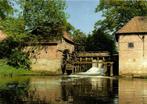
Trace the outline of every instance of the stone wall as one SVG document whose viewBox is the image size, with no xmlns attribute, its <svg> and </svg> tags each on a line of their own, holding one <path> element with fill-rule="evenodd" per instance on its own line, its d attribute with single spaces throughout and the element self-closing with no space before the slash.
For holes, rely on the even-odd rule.
<svg viewBox="0 0 147 104">
<path fill-rule="evenodd" d="M 32 49 L 32 51 L 34 47 L 36 47 L 36 48 L 32 54 L 31 57 L 31 63 L 32 61 L 31 67 L 33 71 L 47 71 L 53 73 L 60 73 L 60 69 L 62 56 L 57 50 L 57 43 L 56 45 L 51 45 L 41 46 L 30 46 L 26 47 L 30 50 Z"/>
<path fill-rule="evenodd" d="M 62 38 L 63 39 L 56 42 L 46 43 L 33 43 L 29 45 L 24 48 L 24 51 L 28 51 L 32 54 L 31 55 L 30 57 L 32 62 L 31 66 L 32 70 L 37 71 L 48 71 L 56 74 L 60 74 L 61 72 L 61 65 L 63 57 L 63 53 L 62 52 L 66 49 L 68 49 L 71 54 L 74 50 L 74 45 L 72 40 L 70 40 Z M 8 37 L 0 30 L 0 41 L 4 40 L 4 39 Z"/>
<path fill-rule="evenodd" d="M 74 45 L 70 43 L 69 43 L 63 39 L 62 38 L 62 43 L 58 44 L 57 48 L 58 50 L 62 50 L 62 51 L 66 49 L 68 49 L 71 54 L 74 50 Z"/>
<path fill-rule="evenodd" d="M 144 35 L 139 35 L 133 34 L 135 35 L 120 35 L 119 38 L 119 43 L 118 41 L 119 47 L 119 75 L 147 75 L 147 37 L 145 34 L 144 38 L 144 42 L 143 43 L 143 38 L 142 36 Z M 134 47 L 130 48 L 128 47 L 128 43 L 130 43 L 130 42 L 134 44 Z"/>
<path fill-rule="evenodd" d="M 74 45 L 69 43 L 65 41 L 63 41 L 63 42 L 52 45 L 38 46 L 29 46 L 26 48 L 30 49 L 34 47 L 39 47 L 35 49 L 37 50 L 33 52 L 31 56 L 32 56 L 31 58 L 32 64 L 31 66 L 32 70 L 37 71 L 47 71 L 55 74 L 59 74 L 63 73 L 61 71 L 61 65 L 63 57 L 63 53 L 60 51 L 59 50 L 65 51 L 63 50 L 68 49 L 70 52 L 71 54 L 74 50 Z M 39 48 L 40 46 L 40 50 Z"/>
<path fill-rule="evenodd" d="M 41 59 L 37 59 L 37 61 L 34 59 L 32 59 L 32 65 L 31 66 L 33 71 L 47 71 L 54 74 L 61 74 L 61 60 L 59 59 L 51 59 L 39 58 Z"/>
</svg>

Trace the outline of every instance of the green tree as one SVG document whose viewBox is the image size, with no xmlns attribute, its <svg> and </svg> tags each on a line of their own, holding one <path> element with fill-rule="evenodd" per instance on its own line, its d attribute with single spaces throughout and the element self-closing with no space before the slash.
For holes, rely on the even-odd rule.
<svg viewBox="0 0 147 104">
<path fill-rule="evenodd" d="M 98 30 L 94 30 L 91 36 L 90 34 L 87 38 L 86 45 L 86 49 L 85 47 L 86 51 L 107 51 L 111 52 L 111 53 L 116 51 L 115 48 L 115 44 L 112 38 L 113 37 L 108 34 L 104 33 L 104 31 L 100 29 L 96 29 Z"/>
<path fill-rule="evenodd" d="M 70 26 L 69 26 L 67 21 L 66 20 L 66 15 L 64 11 L 66 4 L 65 6 L 65 1 L 61 0 L 0 0 L 0 20 L 1 18 L 0 25 L 0 30 L 2 30 L 6 33 L 8 37 L 3 41 L 0 44 L 0 51 L 1 55 L 0 59 L 5 59 L 9 65 L 19 68 L 29 69 L 30 67 L 29 53 L 23 51 L 24 49 L 24 43 L 29 40 L 30 41 L 39 41 L 35 38 L 37 37 L 44 36 L 48 36 L 52 35 L 52 37 L 56 37 L 57 35 L 61 36 L 64 29 L 65 30 L 69 30 L 70 32 Z M 9 16 L 10 10 L 14 11 L 14 15 Z M 13 7 L 12 3 L 13 4 L 15 5 Z"/>
<path fill-rule="evenodd" d="M 4 59 L 7 63 L 8 64 L 14 67 L 19 68 L 26 69 L 30 69 L 30 64 L 29 55 L 23 51 L 23 47 L 22 43 L 24 42 L 23 38 L 27 36 L 27 35 L 24 30 L 24 22 L 23 18 L 14 16 L 13 13 L 14 12 L 15 14 L 15 8 L 13 8 L 13 3 L 16 1 L 14 0 L 1 0 L 0 3 L 0 19 L 1 17 L 0 24 L 0 30 L 2 30 L 6 35 L 7 33 L 7 38 L 4 40 L 0 42 L 0 55 L 1 53 L 0 59 Z"/>
<path fill-rule="evenodd" d="M 10 0 L 0 0 L 0 20 L 5 18 L 9 15 L 13 13 L 13 10 Z"/>
<path fill-rule="evenodd" d="M 73 36 L 72 34 L 73 38 L 73 39 L 75 43 L 77 52 L 78 51 L 85 51 L 86 38 L 87 38 L 85 34 L 78 29 L 73 31 Z"/>
<path fill-rule="evenodd" d="M 96 9 L 96 13 L 98 12 L 102 12 L 102 16 L 105 17 L 101 20 L 97 21 L 96 25 L 95 23 L 95 28 L 101 28 L 105 30 L 105 31 L 113 34 L 114 33 L 120 28 L 127 22 L 132 18 L 135 16 L 147 16 L 147 1 L 145 0 L 100 0 L 100 3 L 98 5 Z"/>
<path fill-rule="evenodd" d="M 20 2 L 23 13 L 23 15 L 25 23 L 25 29 L 30 32 L 36 35 L 48 35 L 46 36 L 53 35 L 63 35 L 61 34 L 66 27 L 66 13 L 64 11 L 66 7 L 65 1 L 63 0 L 23 0 L 21 1 Z"/>
<path fill-rule="evenodd" d="M 4 32 L 9 36 L 14 37 L 12 38 L 17 38 L 21 39 L 22 37 L 26 36 L 24 24 L 24 20 L 21 18 L 11 18 L 13 17 L 9 18 L 8 17 L 6 18 L 1 21 L 0 20 L 0 24 L 1 28 L 0 29 L 4 31 L 2 32 Z"/>
<path fill-rule="evenodd" d="M 68 22 L 67 21 L 65 28 L 66 26 L 66 31 L 71 35 L 73 35 L 75 30 L 76 30 L 74 26 L 73 26 Z"/>
</svg>

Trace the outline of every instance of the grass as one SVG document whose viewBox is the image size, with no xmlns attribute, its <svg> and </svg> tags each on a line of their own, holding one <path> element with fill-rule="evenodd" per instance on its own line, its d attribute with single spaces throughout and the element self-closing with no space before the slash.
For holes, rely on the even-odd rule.
<svg viewBox="0 0 147 104">
<path fill-rule="evenodd" d="M 31 71 L 31 70 L 17 69 L 11 66 L 7 65 L 5 61 L 4 60 L 0 60 L 0 76 L 14 76 L 23 75 L 21 76 L 26 75 L 38 75 L 39 73 Z"/>
<path fill-rule="evenodd" d="M 0 60 L 0 76 L 54 76 L 59 75 L 61 74 L 52 73 L 54 72 L 44 71 L 34 71 L 21 69 L 17 69 L 13 67 L 8 65 L 8 63 L 7 65 L 5 60 Z"/>
</svg>

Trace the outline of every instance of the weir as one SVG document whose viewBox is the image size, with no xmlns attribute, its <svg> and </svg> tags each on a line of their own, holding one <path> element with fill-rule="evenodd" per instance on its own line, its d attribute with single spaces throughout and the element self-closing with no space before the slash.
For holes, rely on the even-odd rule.
<svg viewBox="0 0 147 104">
<path fill-rule="evenodd" d="M 72 74 L 70 73 L 74 74 L 72 73 L 76 74 L 78 73 L 79 74 L 91 74 L 100 75 L 109 76 L 113 76 L 113 60 L 112 62 L 111 57 L 109 53 L 107 52 L 82 52 L 84 53 L 79 53 L 77 54 L 75 59 L 71 59 L 71 62 L 67 63 L 66 66 L 66 70 L 67 74 Z"/>
<path fill-rule="evenodd" d="M 78 73 L 80 74 L 93 75 L 104 75 L 105 71 L 104 73 L 104 68 L 102 67 L 103 63 L 102 65 L 102 60 L 99 60 L 98 64 L 97 61 L 97 60 L 92 60 L 92 67 L 88 70 L 85 72 Z"/>
</svg>

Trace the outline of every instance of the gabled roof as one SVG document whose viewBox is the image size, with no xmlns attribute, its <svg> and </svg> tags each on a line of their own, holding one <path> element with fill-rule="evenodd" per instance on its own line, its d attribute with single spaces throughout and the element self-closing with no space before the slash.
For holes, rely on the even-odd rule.
<svg viewBox="0 0 147 104">
<path fill-rule="evenodd" d="M 133 33 L 140 34 L 147 34 L 147 16 L 137 16 L 133 18 L 119 30 L 115 33 L 117 34 L 135 34 Z"/>
<path fill-rule="evenodd" d="M 74 44 L 74 42 L 70 35 L 65 31 L 63 33 L 63 38 L 69 42 L 73 44 Z"/>
</svg>

